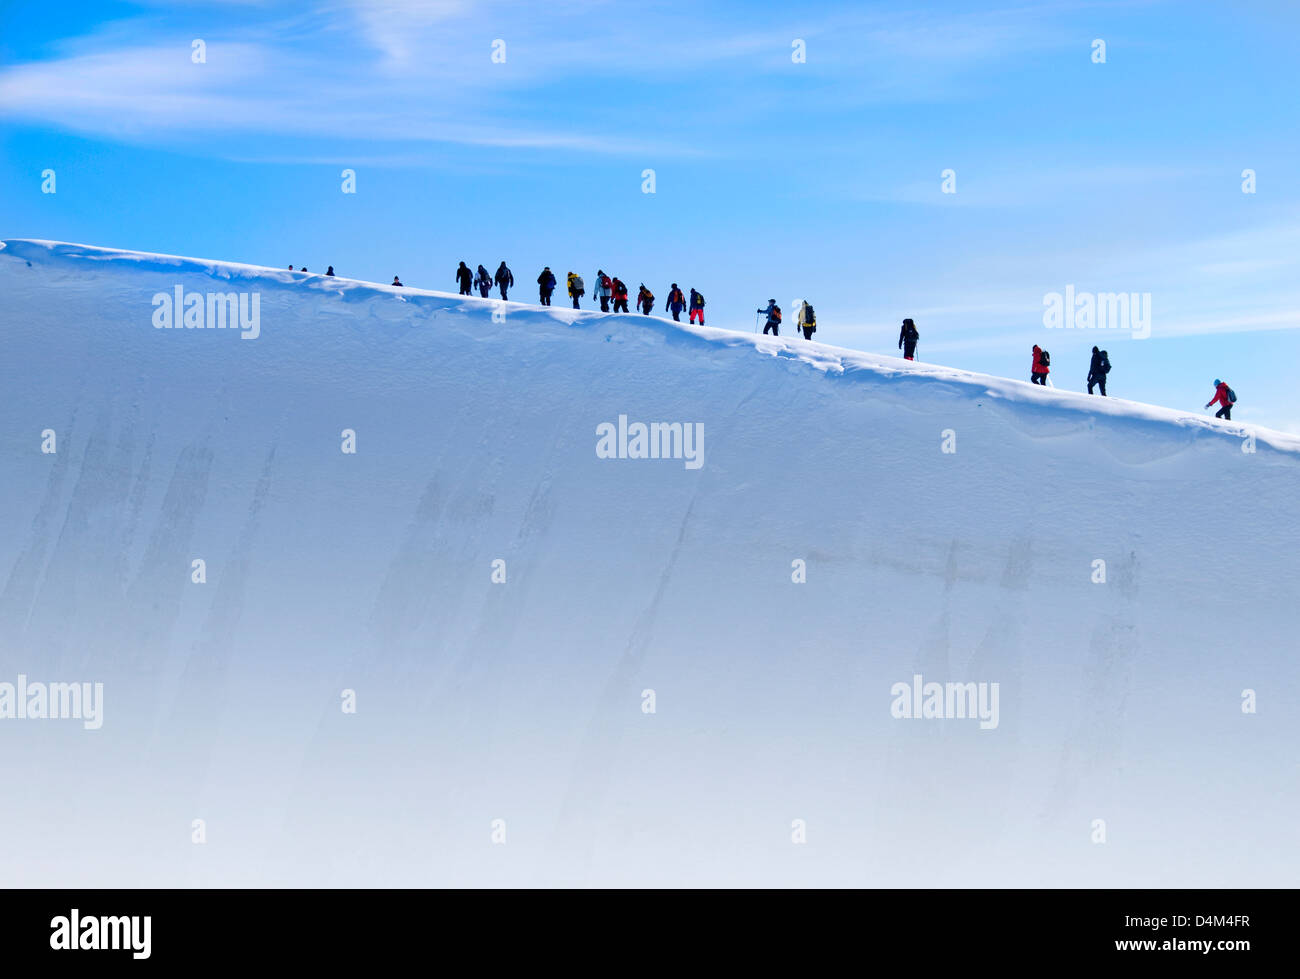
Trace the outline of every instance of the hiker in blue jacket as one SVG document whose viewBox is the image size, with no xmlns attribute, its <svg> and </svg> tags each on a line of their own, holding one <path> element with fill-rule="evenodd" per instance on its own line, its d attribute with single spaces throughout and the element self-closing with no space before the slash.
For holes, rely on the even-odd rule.
<svg viewBox="0 0 1300 979">
<path fill-rule="evenodd" d="M 689 321 L 694 324 L 698 318 L 699 325 L 704 325 L 704 309 L 705 301 L 703 295 L 693 288 L 690 290 Z"/>
<path fill-rule="evenodd" d="M 676 283 L 673 282 L 666 303 L 665 310 L 671 312 L 674 321 L 679 321 L 681 312 L 686 306 L 686 298 Z"/>
</svg>

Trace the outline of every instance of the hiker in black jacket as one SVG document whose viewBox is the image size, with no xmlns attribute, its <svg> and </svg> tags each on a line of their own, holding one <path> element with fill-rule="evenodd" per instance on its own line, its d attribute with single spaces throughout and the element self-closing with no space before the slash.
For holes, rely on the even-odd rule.
<svg viewBox="0 0 1300 979">
<path fill-rule="evenodd" d="M 513 275 L 506 265 L 505 261 L 502 261 L 494 276 L 494 280 L 499 288 L 502 301 L 507 299 L 507 289 L 514 286 L 514 282 Z"/>
<path fill-rule="evenodd" d="M 460 262 L 455 274 L 459 287 L 459 294 L 467 296 L 471 294 L 471 289 L 473 278 L 473 273 L 463 261 Z"/>
<path fill-rule="evenodd" d="M 904 359 L 911 361 L 914 357 L 916 345 L 919 338 L 919 333 L 912 319 L 906 317 L 902 324 L 898 345 L 904 352 Z"/>
<path fill-rule="evenodd" d="M 542 271 L 537 280 L 539 287 L 540 304 L 548 306 L 551 305 L 551 296 L 557 284 L 557 278 L 547 265 Z"/>
<path fill-rule="evenodd" d="M 1092 349 L 1092 354 L 1087 381 L 1087 389 L 1089 394 L 1093 393 L 1094 386 L 1099 386 L 1101 395 L 1106 397 L 1106 376 L 1111 368 L 1106 351 L 1101 351 L 1095 345 Z"/>
</svg>

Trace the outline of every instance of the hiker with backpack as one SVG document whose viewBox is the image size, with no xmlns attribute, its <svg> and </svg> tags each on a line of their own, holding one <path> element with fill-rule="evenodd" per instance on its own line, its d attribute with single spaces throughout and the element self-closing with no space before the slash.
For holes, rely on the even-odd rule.
<svg viewBox="0 0 1300 979">
<path fill-rule="evenodd" d="M 1219 379 L 1215 379 L 1215 396 L 1205 405 L 1206 409 L 1216 403 L 1220 403 L 1222 407 L 1216 412 L 1215 417 L 1231 421 L 1231 410 L 1237 400 L 1235 393 L 1226 383 Z"/>
<path fill-rule="evenodd" d="M 619 312 L 628 313 L 628 286 L 615 276 L 612 280 L 613 312 Z"/>
<path fill-rule="evenodd" d="M 680 312 L 686 307 L 686 298 L 676 283 L 674 282 L 668 295 L 666 303 L 665 310 L 671 312 L 674 321 L 680 322 Z"/>
<path fill-rule="evenodd" d="M 765 309 L 759 309 L 755 312 L 766 316 L 763 332 L 765 336 L 771 330 L 772 335 L 779 336 L 779 328 L 782 318 L 782 313 L 780 308 L 776 303 L 775 299 L 769 299 L 769 303 Z"/>
<path fill-rule="evenodd" d="M 493 282 L 492 276 L 488 272 L 484 266 L 480 264 L 477 269 L 475 277 L 474 284 L 479 290 L 481 298 L 488 298 Z"/>
<path fill-rule="evenodd" d="M 915 348 L 920 335 L 912 319 L 905 318 L 902 323 L 898 346 L 903 350 L 905 359 L 910 361 L 914 360 Z"/>
<path fill-rule="evenodd" d="M 579 301 L 586 291 L 582 277 L 573 272 L 567 274 L 568 287 L 568 292 L 572 300 L 574 309 L 579 309 L 580 305 Z"/>
<path fill-rule="evenodd" d="M 1033 351 L 1033 359 L 1031 373 L 1031 383 L 1046 386 L 1048 375 L 1050 371 L 1050 354 L 1045 350 L 1034 344 Z"/>
<path fill-rule="evenodd" d="M 325 273 L 327 277 L 334 277 L 335 273 L 333 267 L 334 266 L 329 266 L 326 273 Z"/>
<path fill-rule="evenodd" d="M 459 295 L 470 296 L 473 277 L 473 273 L 462 260 L 455 274 L 459 287 Z"/>
<path fill-rule="evenodd" d="M 689 321 L 694 324 L 698 315 L 699 325 L 704 325 L 704 309 L 705 301 L 703 295 L 693 288 L 690 290 Z"/>
<path fill-rule="evenodd" d="M 1107 352 L 1099 350 L 1096 345 L 1092 349 L 1092 355 L 1087 382 L 1087 391 L 1091 396 L 1095 385 L 1099 386 L 1101 396 L 1106 396 L 1106 376 L 1111 368 Z"/>
<path fill-rule="evenodd" d="M 644 283 L 641 283 L 638 298 L 638 308 L 642 311 L 643 315 L 648 315 L 652 312 L 655 298 L 652 292 L 645 287 Z"/>
<path fill-rule="evenodd" d="M 507 289 L 514 286 L 514 279 L 511 271 L 503 260 L 500 264 L 494 276 L 494 281 L 499 288 L 501 300 L 508 300 Z"/>
<path fill-rule="evenodd" d="M 699 325 L 704 325 L 704 309 L 706 302 L 702 293 L 692 287 L 689 306 L 690 310 L 689 320 L 693 323 L 698 318 Z"/>
<path fill-rule="evenodd" d="M 596 284 L 594 296 L 600 302 L 600 308 L 602 312 L 609 312 L 609 302 L 612 291 L 612 281 L 602 270 L 598 269 L 595 279 Z"/>
<path fill-rule="evenodd" d="M 815 313 L 813 307 L 805 300 L 801 300 L 800 306 L 797 315 L 797 325 L 803 332 L 805 340 L 811 340 L 812 334 L 816 329 Z"/>
<path fill-rule="evenodd" d="M 557 280 L 553 272 L 546 266 L 539 275 L 537 280 L 539 287 L 539 295 L 541 304 L 547 306 L 551 306 L 551 296 L 557 283 Z"/>
</svg>

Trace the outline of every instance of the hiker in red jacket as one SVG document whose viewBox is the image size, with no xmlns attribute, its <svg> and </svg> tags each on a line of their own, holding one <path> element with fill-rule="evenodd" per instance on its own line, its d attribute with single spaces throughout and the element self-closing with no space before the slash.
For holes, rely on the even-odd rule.
<svg viewBox="0 0 1300 979">
<path fill-rule="evenodd" d="M 629 312 L 628 307 L 628 286 L 618 278 L 614 277 L 611 284 L 612 288 L 613 301 L 613 311 L 626 313 Z"/>
<path fill-rule="evenodd" d="M 1231 421 L 1231 409 L 1235 401 L 1234 394 L 1226 383 L 1219 379 L 1215 379 L 1215 397 L 1204 407 L 1208 408 L 1218 402 L 1223 405 L 1214 417 Z"/>
<path fill-rule="evenodd" d="M 1050 355 L 1037 345 L 1033 346 L 1033 361 L 1031 375 L 1031 382 L 1045 386 L 1050 367 Z"/>
</svg>

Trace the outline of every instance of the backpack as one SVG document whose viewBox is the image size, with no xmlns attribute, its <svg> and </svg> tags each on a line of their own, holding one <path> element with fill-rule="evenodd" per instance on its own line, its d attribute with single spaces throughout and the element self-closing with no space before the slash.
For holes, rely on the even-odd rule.
<svg viewBox="0 0 1300 979">
<path fill-rule="evenodd" d="M 1237 398 L 1234 391 L 1228 386 L 1227 391 L 1228 399 L 1231 404 L 1235 404 L 1237 402 Z"/>
<path fill-rule="evenodd" d="M 1100 364 L 1100 368 L 1103 374 L 1109 373 L 1111 366 L 1107 356 L 1103 354 Z"/>
<path fill-rule="evenodd" d="M 774 321 L 778 323 L 782 321 L 782 313 L 779 306 L 774 306 L 772 310 L 771 316 Z"/>
<path fill-rule="evenodd" d="M 807 305 L 805 312 L 805 325 L 815 325 L 815 313 L 812 305 Z"/>
<path fill-rule="evenodd" d="M 574 277 L 571 283 L 571 289 L 574 295 L 582 295 L 585 291 L 584 281 L 581 276 L 574 276 Z"/>
<path fill-rule="evenodd" d="M 697 292 L 696 296 L 697 308 L 704 308 L 705 302 L 703 295 Z"/>
<path fill-rule="evenodd" d="M 1040 351 L 1040 362 L 1042 366 L 1046 367 L 1050 366 L 1050 355 L 1047 350 L 1044 349 Z"/>
<path fill-rule="evenodd" d="M 612 284 L 609 276 L 602 276 L 600 282 L 601 289 L 607 292 L 611 290 Z"/>
</svg>

